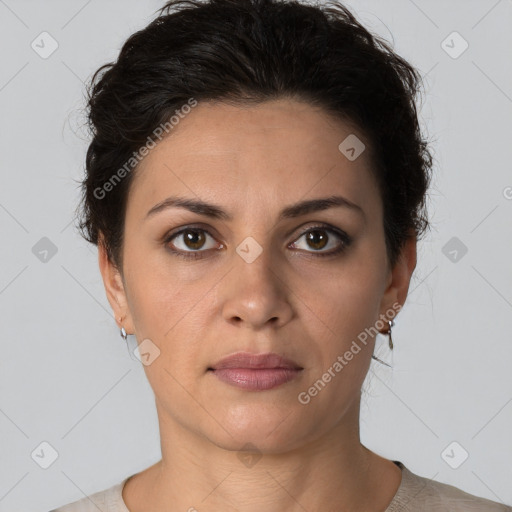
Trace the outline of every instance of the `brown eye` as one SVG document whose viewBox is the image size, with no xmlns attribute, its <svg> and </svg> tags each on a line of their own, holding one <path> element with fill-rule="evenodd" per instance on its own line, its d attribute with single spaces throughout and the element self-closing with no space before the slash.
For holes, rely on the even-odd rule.
<svg viewBox="0 0 512 512">
<path fill-rule="evenodd" d="M 186 228 L 171 236 L 167 241 L 169 243 L 173 240 L 177 239 L 177 243 L 173 242 L 172 244 L 175 248 L 177 250 L 185 252 L 196 252 L 204 248 L 208 237 L 214 240 L 205 230 L 197 228 Z M 206 247 L 206 249 L 215 248 L 215 243 L 210 247 Z M 181 244 L 179 243 L 181 238 Z"/>
<path fill-rule="evenodd" d="M 196 250 L 201 248 L 204 244 L 205 238 L 204 234 L 196 230 L 192 231 L 193 230 L 188 230 L 182 233 L 184 237 L 183 239 L 186 246 L 192 249 Z"/>
<path fill-rule="evenodd" d="M 306 238 L 308 245 L 316 250 L 323 249 L 327 245 L 328 241 L 328 237 L 325 233 L 325 230 L 313 230 L 306 233 Z"/>
<path fill-rule="evenodd" d="M 328 256 L 337 254 L 345 250 L 350 244 L 352 240 L 346 233 L 333 228 L 329 228 L 322 226 L 316 226 L 306 231 L 292 244 L 295 248 L 303 250 L 316 256 Z M 304 238 L 306 243 L 299 243 L 299 241 Z M 326 248 L 332 250 L 322 250 Z"/>
</svg>

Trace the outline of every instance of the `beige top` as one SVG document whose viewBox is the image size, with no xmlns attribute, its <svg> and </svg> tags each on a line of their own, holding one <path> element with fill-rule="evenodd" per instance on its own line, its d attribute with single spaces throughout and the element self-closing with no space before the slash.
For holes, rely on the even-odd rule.
<svg viewBox="0 0 512 512">
<path fill-rule="evenodd" d="M 399 488 L 385 512 L 512 512 L 512 507 L 469 494 L 456 487 L 414 474 L 399 461 L 393 461 L 402 471 L 402 478 Z M 128 478 L 104 491 L 98 492 L 80 500 L 49 512 L 111 512 L 130 512 L 123 501 L 122 490 Z"/>
</svg>

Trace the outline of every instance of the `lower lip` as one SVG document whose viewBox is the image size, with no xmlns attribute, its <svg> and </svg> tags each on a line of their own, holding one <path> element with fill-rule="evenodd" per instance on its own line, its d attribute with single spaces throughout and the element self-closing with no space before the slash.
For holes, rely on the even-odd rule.
<svg viewBox="0 0 512 512">
<path fill-rule="evenodd" d="M 257 369 L 237 368 L 235 369 L 222 369 L 212 370 L 213 374 L 222 381 L 237 387 L 248 390 L 258 391 L 271 389 L 283 384 L 294 379 L 300 374 L 301 370 L 297 370 L 284 368 L 268 369 Z"/>
</svg>

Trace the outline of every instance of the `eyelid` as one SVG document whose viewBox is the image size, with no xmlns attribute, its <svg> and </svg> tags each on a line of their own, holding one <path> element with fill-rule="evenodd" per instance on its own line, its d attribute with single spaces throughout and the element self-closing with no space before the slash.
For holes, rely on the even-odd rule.
<svg viewBox="0 0 512 512">
<path fill-rule="evenodd" d="M 204 231 L 213 236 L 212 231 L 216 231 L 209 226 L 206 226 L 200 223 L 193 223 L 189 224 L 186 224 L 182 226 L 172 229 L 166 232 L 162 237 L 162 241 L 168 240 L 173 237 L 189 229 L 195 229 Z"/>
<path fill-rule="evenodd" d="M 195 230 L 203 232 L 210 237 L 216 241 L 216 236 L 211 233 L 209 228 L 207 228 L 201 225 L 193 224 L 187 224 L 187 225 L 177 228 L 166 233 L 162 238 L 163 243 L 166 244 L 170 243 L 172 239 L 182 234 L 186 231 L 191 230 L 191 231 Z M 176 252 L 194 253 L 205 252 L 213 249 L 200 250 L 192 251 L 184 251 L 180 249 L 176 249 Z M 224 247 L 224 244 L 217 242 L 220 246 L 220 248 Z"/>
<path fill-rule="evenodd" d="M 315 258 L 322 257 L 335 257 L 340 256 L 346 252 L 353 241 L 353 237 L 348 234 L 343 230 L 333 226 L 324 222 L 317 222 L 312 225 L 308 225 L 302 229 L 300 233 L 287 247 L 296 244 L 300 238 L 309 232 L 317 229 L 332 233 L 340 240 L 336 248 L 327 251 L 319 250 L 320 251 L 297 249 L 291 249 L 295 252 L 304 253 L 304 257 L 311 257 Z M 219 241 L 220 247 L 217 249 L 213 248 L 202 250 L 185 250 L 177 248 L 173 249 L 169 245 L 173 239 L 188 230 L 197 230 L 205 233 L 213 239 L 217 241 L 217 237 L 210 233 L 210 229 L 201 224 L 187 224 L 165 234 L 163 238 L 163 242 L 166 247 L 173 255 L 189 261 L 203 259 L 205 254 L 226 247 Z"/>
<path fill-rule="evenodd" d="M 211 233 L 211 227 L 207 227 L 200 223 L 192 223 L 171 230 L 165 233 L 161 238 L 161 242 L 167 242 L 175 236 L 189 229 L 197 229 L 205 232 L 214 238 L 217 236 Z M 321 221 L 316 222 L 314 221 L 309 221 L 307 226 L 302 229 L 299 234 L 298 237 L 315 228 L 319 228 L 332 231 L 340 237 L 350 239 L 351 237 L 343 230 Z M 286 237 L 290 236 L 296 229 L 286 232 Z M 308 225 L 312 223 L 315 225 Z M 296 242 L 296 239 L 292 240 Z"/>
<path fill-rule="evenodd" d="M 339 238 L 341 242 L 336 249 L 328 251 L 304 251 L 307 253 L 312 254 L 323 255 L 327 256 L 332 255 L 345 251 L 348 247 L 353 241 L 353 237 L 351 236 L 343 230 L 322 222 L 319 222 L 312 226 L 308 226 L 302 230 L 298 237 L 293 240 L 292 244 L 294 244 L 304 235 L 311 231 L 316 230 L 314 229 L 323 230 L 327 232 L 333 233 Z"/>
</svg>

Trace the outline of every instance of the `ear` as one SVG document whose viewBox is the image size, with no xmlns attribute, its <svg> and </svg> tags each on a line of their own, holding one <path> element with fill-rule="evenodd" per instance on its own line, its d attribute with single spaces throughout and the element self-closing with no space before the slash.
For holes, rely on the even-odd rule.
<svg viewBox="0 0 512 512">
<path fill-rule="evenodd" d="M 116 266 L 110 260 L 103 241 L 103 235 L 100 233 L 98 243 L 98 261 L 107 297 L 114 314 L 116 322 L 120 329 L 123 326 L 128 334 L 134 334 L 134 329 L 132 317 L 129 308 L 125 290 L 125 286 L 120 272 Z"/>
<path fill-rule="evenodd" d="M 390 271 L 388 277 L 387 286 L 381 301 L 380 314 L 382 319 L 389 318 L 389 311 L 396 310 L 395 317 L 398 312 L 398 304 L 400 309 L 403 307 L 406 299 L 412 274 L 416 266 L 417 260 L 417 246 L 415 233 L 408 237 L 402 249 L 399 257 L 395 265 Z"/>
</svg>

